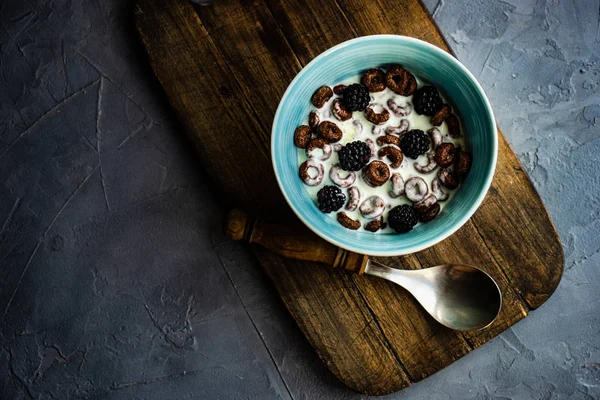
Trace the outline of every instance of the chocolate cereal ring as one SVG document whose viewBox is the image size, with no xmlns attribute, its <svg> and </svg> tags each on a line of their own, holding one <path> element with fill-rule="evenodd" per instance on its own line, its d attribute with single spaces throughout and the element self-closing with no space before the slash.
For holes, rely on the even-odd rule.
<svg viewBox="0 0 600 400">
<path fill-rule="evenodd" d="M 355 126 L 356 130 L 356 134 L 360 135 L 362 133 L 363 129 L 363 125 L 360 121 L 356 120 L 355 120 L 351 123 Z"/>
<path fill-rule="evenodd" d="M 394 98 L 390 98 L 387 102 L 388 107 L 396 117 L 404 117 L 408 115 L 412 112 L 412 105 L 409 103 L 402 105 L 397 104 Z"/>
<path fill-rule="evenodd" d="M 450 116 L 451 112 L 451 108 L 446 104 L 444 104 L 439 110 L 434 113 L 430 120 L 431 124 L 435 126 L 439 126 Z"/>
<path fill-rule="evenodd" d="M 441 144 L 443 140 L 442 135 L 438 128 L 434 127 L 430 129 L 429 128 L 428 132 L 431 138 L 432 146 L 432 150 L 434 150 Z"/>
<path fill-rule="evenodd" d="M 320 117 L 318 111 L 314 110 L 309 113 L 309 116 L 308 121 L 310 129 L 316 130 L 320 122 Z"/>
<path fill-rule="evenodd" d="M 355 182 L 356 178 L 356 173 L 353 171 L 346 171 L 341 168 L 339 164 L 335 164 L 330 168 L 329 176 L 333 183 L 342 188 L 346 188 L 351 186 Z"/>
<path fill-rule="evenodd" d="M 331 88 L 327 86 L 322 86 L 317 89 L 311 97 L 311 101 L 314 106 L 318 108 L 322 108 L 331 97 L 333 96 L 333 92 Z"/>
<path fill-rule="evenodd" d="M 385 76 L 384 72 L 380 69 L 369 69 L 363 73 L 362 77 L 361 82 L 370 92 L 379 92 L 384 90 L 386 86 L 385 81 Z"/>
<path fill-rule="evenodd" d="M 305 153 L 308 158 L 313 159 L 317 159 L 323 161 L 329 159 L 332 154 L 332 146 L 325 140 L 320 138 L 316 138 L 311 140 L 307 143 Z"/>
<path fill-rule="evenodd" d="M 397 127 L 389 126 L 385 129 L 385 133 L 389 135 L 396 135 L 398 136 L 403 134 L 407 132 L 410 126 L 409 121 L 406 119 L 402 119 Z"/>
<path fill-rule="evenodd" d="M 331 112 L 334 116 L 334 117 L 340 121 L 344 121 L 348 120 L 352 118 L 352 112 L 346 109 L 343 105 L 339 99 L 334 99 L 331 105 Z"/>
<path fill-rule="evenodd" d="M 400 140 L 398 136 L 386 134 L 387 135 L 376 137 L 376 141 L 379 146 L 382 146 L 386 144 L 390 144 L 398 146 L 400 145 Z"/>
<path fill-rule="evenodd" d="M 405 184 L 404 180 L 400 174 L 401 173 L 393 173 L 390 179 L 391 185 L 391 189 L 389 192 L 389 196 L 393 198 L 397 198 L 403 195 L 405 190 Z"/>
<path fill-rule="evenodd" d="M 370 150 L 370 157 L 374 157 L 376 152 L 375 146 L 374 142 L 370 139 L 367 138 L 364 142 L 366 143 Z"/>
<path fill-rule="evenodd" d="M 436 164 L 434 153 L 431 152 L 427 154 L 428 160 L 428 164 L 424 165 L 424 166 L 415 161 L 413 164 L 414 168 L 419 172 L 425 174 L 429 174 L 433 172 L 438 166 L 437 162 Z"/>
<path fill-rule="evenodd" d="M 366 199 L 362 203 L 359 208 L 359 210 L 362 216 L 368 219 L 373 219 L 381 216 L 385 209 L 385 201 L 381 197 L 377 196 L 371 196 Z"/>
<path fill-rule="evenodd" d="M 428 222 L 436 218 L 439 213 L 441 208 L 440 204 L 436 203 L 434 205 L 430 207 L 422 213 L 418 213 L 419 220 L 422 222 Z"/>
<path fill-rule="evenodd" d="M 309 159 L 302 163 L 299 169 L 299 175 L 301 179 L 306 185 L 311 186 L 318 186 L 323 181 L 324 175 L 324 169 L 323 165 L 314 161 Z"/>
<path fill-rule="evenodd" d="M 437 203 L 437 198 L 432 193 L 425 198 L 419 202 L 414 205 L 415 211 L 422 211 L 430 207 L 436 203 Z"/>
<path fill-rule="evenodd" d="M 363 168 L 362 173 L 363 178 L 366 183 L 373 187 L 377 187 L 382 185 L 386 183 L 390 176 L 390 172 L 389 168 L 386 163 L 378 160 L 374 160 L 365 167 Z"/>
<path fill-rule="evenodd" d="M 442 169 L 438 174 L 438 178 L 442 184 L 444 186 L 447 188 L 452 190 L 457 188 L 459 184 L 459 182 L 456 176 L 453 172 L 446 168 L 447 169 Z"/>
<path fill-rule="evenodd" d="M 360 202 L 361 195 L 359 189 L 355 186 L 351 186 L 348 190 L 348 201 L 345 207 L 345 209 L 349 211 L 353 211 L 357 209 Z"/>
<path fill-rule="evenodd" d="M 447 117 L 445 121 L 447 125 L 449 135 L 453 138 L 457 138 L 461 136 L 460 129 L 460 123 L 456 115 L 452 114 L 451 115 Z"/>
<path fill-rule="evenodd" d="M 454 170 L 455 172 L 461 180 L 464 179 L 470 170 L 472 163 L 472 159 L 471 155 L 467 152 L 462 150 L 457 153 L 458 154 L 455 158 L 455 163 Z"/>
<path fill-rule="evenodd" d="M 383 128 L 379 126 L 375 125 L 372 128 L 372 134 L 376 135 L 380 135 L 383 134 Z"/>
<path fill-rule="evenodd" d="M 405 195 L 411 202 L 416 203 L 424 199 L 429 194 L 429 190 L 426 182 L 422 178 L 418 177 L 412 177 L 406 181 L 405 188 Z"/>
<path fill-rule="evenodd" d="M 365 110 L 365 115 L 366 119 L 376 125 L 380 125 L 388 121 L 390 117 L 390 112 L 381 105 L 377 104 L 372 104 L 367 106 Z M 379 107 L 383 110 L 379 113 L 375 112 L 375 107 Z"/>
<path fill-rule="evenodd" d="M 415 204 L 414 208 L 420 221 L 423 222 L 428 222 L 434 219 L 438 215 L 441 208 L 434 195 L 430 195 L 422 201 L 416 204 Z"/>
<path fill-rule="evenodd" d="M 387 87 L 391 89 L 395 93 L 404 96 L 409 96 L 413 94 L 417 87 L 417 82 L 414 76 L 409 72 L 400 66 L 394 66 L 389 68 L 386 74 L 386 81 Z"/>
<path fill-rule="evenodd" d="M 294 133 L 294 144 L 296 147 L 304 149 L 309 141 L 311 137 L 311 128 L 306 125 L 302 125 L 297 128 L 296 129 Z"/>
<path fill-rule="evenodd" d="M 342 211 L 337 213 L 337 221 L 343 226 L 348 229 L 353 230 L 358 230 L 361 226 L 361 225 L 360 221 L 354 220 L 349 217 L 346 213 Z"/>
<path fill-rule="evenodd" d="M 434 159 L 437 164 L 443 168 L 448 167 L 453 164 L 455 156 L 455 146 L 451 143 L 443 143 L 436 147 Z"/>
<path fill-rule="evenodd" d="M 380 229 L 384 229 L 387 225 L 384 221 L 383 223 L 383 218 L 379 217 L 379 218 L 373 220 L 364 225 L 364 229 L 371 232 L 376 232 Z"/>
<path fill-rule="evenodd" d="M 441 183 L 439 179 L 435 178 L 432 182 L 432 192 L 436 197 L 438 201 L 444 201 L 448 199 L 449 195 L 449 194 L 443 191 L 441 187 Z"/>
<path fill-rule="evenodd" d="M 347 85 L 339 84 L 335 86 L 334 86 L 333 90 L 334 94 L 338 95 L 338 96 L 342 95 L 344 90 L 345 90 L 346 86 Z"/>
<path fill-rule="evenodd" d="M 334 123 L 330 121 L 324 121 L 319 124 L 318 129 L 318 135 L 324 139 L 332 143 L 337 142 L 341 139 L 343 134 L 341 129 Z"/>
<path fill-rule="evenodd" d="M 400 148 L 394 145 L 386 145 L 381 148 L 378 152 L 378 156 L 381 160 L 386 156 L 391 162 L 390 167 L 394 169 L 399 168 L 402 163 L 403 159 L 403 154 Z"/>
</svg>

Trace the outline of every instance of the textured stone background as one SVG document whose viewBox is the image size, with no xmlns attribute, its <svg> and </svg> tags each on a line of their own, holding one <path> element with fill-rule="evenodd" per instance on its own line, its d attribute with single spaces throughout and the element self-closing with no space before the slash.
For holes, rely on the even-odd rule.
<svg viewBox="0 0 600 400">
<path fill-rule="evenodd" d="M 294 324 L 244 245 L 227 241 L 218 228 L 226 212 L 208 184 L 146 64 L 132 24 L 133 1 L 3 0 L 0 8 L 0 398 L 102 398 L 113 399 L 220 398 L 348 399 L 361 397 L 345 388 L 324 368 Z M 487 90 L 499 121 L 548 207 L 563 241 L 567 258 L 564 278 L 553 297 L 524 321 L 441 372 L 389 398 L 442 399 L 592 399 L 600 397 L 600 271 L 600 208 L 598 163 L 600 150 L 600 6 L 598 0 L 545 1 L 427 0 L 427 4 L 453 48 Z"/>
</svg>

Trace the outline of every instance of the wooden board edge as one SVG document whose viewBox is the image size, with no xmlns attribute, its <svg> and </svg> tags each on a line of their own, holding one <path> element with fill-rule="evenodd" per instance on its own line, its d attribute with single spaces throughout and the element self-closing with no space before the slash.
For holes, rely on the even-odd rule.
<svg viewBox="0 0 600 400">
<path fill-rule="evenodd" d="M 538 307 L 546 301 L 551 295 L 554 291 L 558 285 L 561 279 L 564 269 L 564 249 L 560 246 L 560 259 L 557 259 L 557 264 L 561 265 L 556 267 L 560 269 L 560 273 L 556 274 L 556 276 L 553 275 L 552 289 L 546 298 L 541 301 L 535 307 L 531 307 L 534 309 Z M 550 217 L 547 209 L 543 203 L 540 198 L 540 201 L 543 206 L 548 219 L 553 229 L 559 245 L 561 244 L 555 225 Z M 135 4 L 134 14 L 134 18 L 136 22 L 136 28 L 138 25 L 138 13 L 141 11 L 139 7 L 139 1 Z M 426 13 L 435 27 L 439 32 L 439 28 L 431 16 L 426 10 L 421 0 L 419 0 L 420 5 L 425 9 Z M 498 131 L 499 135 L 499 139 L 505 141 L 513 154 L 515 154 L 510 145 L 503 135 L 499 129 Z M 533 190 L 539 199 L 540 195 L 527 175 L 527 181 Z M 344 383 L 348 386 L 355 390 L 360 392 L 367 393 L 365 391 L 358 388 L 353 387 L 345 382 Z M 515 156 L 516 161 L 522 169 L 522 165 L 519 159 Z M 446 38 L 440 34 L 441 37 L 447 45 L 448 44 Z M 403 386 L 392 390 L 392 392 L 401 389 L 407 386 Z M 367 394 L 387 394 L 385 393 L 369 393 Z M 317 350 L 319 357 L 325 361 L 322 357 Z M 140 34 L 140 29 L 137 29 L 138 34 Z M 416 382 L 421 379 L 412 381 L 412 382 Z M 316 352 L 316 348 L 313 345 L 313 347 Z"/>
<path fill-rule="evenodd" d="M 553 230 L 553 234 L 560 249 L 558 258 L 554 264 L 558 274 L 552 275 L 551 281 L 547 283 L 549 290 L 545 298 L 541 298 L 534 302 L 523 299 L 523 301 L 531 310 L 535 310 L 547 301 L 552 295 L 560 283 L 564 272 L 565 261 L 564 248 L 557 229 L 544 202 L 543 202 L 538 190 L 533 184 L 528 174 L 525 174 L 527 184 L 531 190 L 538 198 L 543 207 L 545 216 Z M 443 35 L 439 26 L 423 2 L 423 0 L 418 0 L 419 4 L 424 11 L 429 21 L 439 33 L 446 47 L 446 51 L 456 58 L 456 56 L 445 35 Z M 497 126 L 498 140 L 503 142 L 514 156 L 519 168 L 524 171 L 525 170 L 521 161 L 517 156 L 512 146 L 503 133 L 498 124 Z M 473 224 L 477 227 L 476 223 L 473 219 Z M 510 279 L 508 280 L 514 285 Z"/>
<path fill-rule="evenodd" d="M 549 299 L 554 293 L 561 281 L 564 273 L 565 260 L 564 249 L 560 236 L 552 218 L 538 191 L 528 175 L 525 171 L 525 178 L 524 182 L 538 199 L 541 205 L 546 219 L 549 223 L 555 240 L 558 247 L 558 257 L 553 260 L 553 268 L 556 272 L 547 283 L 548 291 L 544 297 L 537 297 L 534 302 L 530 299 L 522 299 L 531 310 L 537 309 Z M 517 167 L 524 171 L 525 170 L 521 161 L 517 156 L 512 146 L 501 131 L 499 127 L 497 127 L 499 137 L 499 141 L 503 141 L 503 144 L 507 146 L 515 161 Z M 473 221 L 474 224 L 479 231 L 477 224 Z M 510 279 L 511 285 L 516 285 Z"/>
</svg>

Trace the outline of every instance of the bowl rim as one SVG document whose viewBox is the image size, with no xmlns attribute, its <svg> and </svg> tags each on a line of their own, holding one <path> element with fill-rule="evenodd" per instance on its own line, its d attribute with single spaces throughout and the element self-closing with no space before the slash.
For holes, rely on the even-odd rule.
<svg viewBox="0 0 600 400">
<path fill-rule="evenodd" d="M 397 256 L 415 253 L 435 245 L 452 235 L 468 221 L 479 207 L 487 194 L 496 170 L 498 154 L 498 131 L 494 114 L 487 95 L 474 75 L 454 56 L 440 48 L 423 40 L 403 35 L 382 34 L 357 37 L 340 43 L 326 50 L 315 57 L 301 69 L 287 87 L 279 102 L 272 124 L 270 144 L 271 150 L 271 159 L 276 179 L 281 192 L 289 206 L 299 219 L 313 232 L 328 242 L 349 251 L 374 256 Z M 275 130 L 282 113 L 282 106 L 294 84 L 306 74 L 310 66 L 338 50 L 358 42 L 371 41 L 376 41 L 381 39 L 394 40 L 404 44 L 413 44 L 424 47 L 440 56 L 447 62 L 455 65 L 463 72 L 472 83 L 483 100 L 487 113 L 487 117 L 493 128 L 493 137 L 491 142 L 493 153 L 493 158 L 488 172 L 485 177 L 483 188 L 462 217 L 453 223 L 451 227 L 439 235 L 420 245 L 414 245 L 395 250 L 365 252 L 364 250 L 345 245 L 328 236 L 307 221 L 296 208 L 288 196 L 276 166 L 275 159 L 274 138 Z M 365 247 L 368 251 L 368 242 Z"/>
</svg>

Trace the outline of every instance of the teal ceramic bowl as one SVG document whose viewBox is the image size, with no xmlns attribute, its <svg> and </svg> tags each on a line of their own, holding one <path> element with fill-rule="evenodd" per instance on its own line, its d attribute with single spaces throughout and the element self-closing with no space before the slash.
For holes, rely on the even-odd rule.
<svg viewBox="0 0 600 400">
<path fill-rule="evenodd" d="M 456 59 L 444 51 L 428 43 L 409 37 L 390 35 L 373 35 L 346 41 L 322 53 L 303 68 L 290 84 L 282 98 L 274 118 L 271 141 L 272 159 L 277 180 L 285 198 L 298 217 L 313 231 L 326 240 L 340 247 L 357 253 L 382 256 L 402 255 L 416 252 L 436 244 L 449 236 L 461 227 L 473 214 L 481 203 L 491 183 L 496 165 L 498 143 L 495 119 L 489 102 L 483 90 L 472 74 Z M 310 99 L 314 91 L 322 85 L 332 85 L 361 73 L 366 69 L 391 64 L 400 64 L 424 81 L 434 84 L 449 99 L 462 122 L 467 144 L 473 156 L 472 168 L 466 180 L 457 190 L 456 194 L 433 221 L 420 224 L 407 234 L 375 234 L 368 232 L 355 232 L 342 227 L 337 221 L 318 210 L 298 176 L 298 150 L 293 144 L 293 131 L 304 122 L 311 108 Z"/>
</svg>

